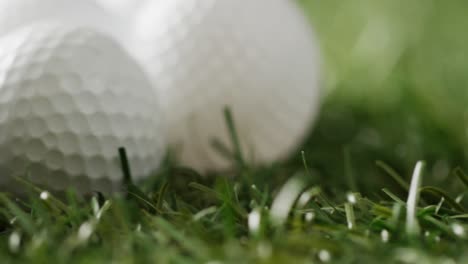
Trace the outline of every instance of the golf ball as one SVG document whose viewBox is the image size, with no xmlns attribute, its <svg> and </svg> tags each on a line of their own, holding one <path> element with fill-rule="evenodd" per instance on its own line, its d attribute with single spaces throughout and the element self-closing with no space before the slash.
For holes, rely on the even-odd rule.
<svg viewBox="0 0 468 264">
<path fill-rule="evenodd" d="M 78 0 L 80 1 L 71 0 L 0 0 L 0 36 L 19 27 L 38 21 L 56 21 L 61 23 L 65 23 L 77 26 L 85 26 L 94 28 L 99 31 L 107 33 L 120 38 L 122 37 L 121 26 L 118 21 L 109 13 L 100 7 L 92 0 Z"/>
<path fill-rule="evenodd" d="M 96 0 L 97 4 L 119 18 L 131 23 L 132 20 L 138 12 L 139 8 L 148 0 Z"/>
<path fill-rule="evenodd" d="M 118 36 L 119 41 L 126 47 L 128 51 L 132 53 L 132 49 L 128 48 L 129 38 L 129 33 L 133 28 L 133 23 L 141 8 L 147 0 L 94 0 L 101 8 L 113 16 L 114 24 L 118 25 L 119 31 L 120 36 Z M 106 20 L 101 22 L 106 23 Z"/>
<path fill-rule="evenodd" d="M 243 152 L 250 163 L 269 162 L 282 158 L 291 153 L 307 133 L 318 111 L 319 101 L 319 54 L 313 31 L 307 19 L 293 0 L 251 0 L 247 1 L 231 0 L 163 0 L 148 2 L 141 10 L 134 24 L 134 43 L 132 49 L 149 74 L 160 94 L 164 96 L 163 109 L 168 121 L 167 128 L 170 143 L 176 150 L 182 163 L 202 170 L 223 169 L 231 164 L 211 146 L 214 138 L 229 148 L 231 144 L 223 117 L 223 107 L 228 106 L 233 113 Z"/>
<path fill-rule="evenodd" d="M 12 32 L 0 38 L 0 185 L 10 189 L 14 182 L 10 176 L 26 176 L 33 182 L 51 189 L 62 190 L 71 186 L 82 192 L 95 190 L 110 192 L 119 189 L 122 177 L 122 172 L 118 152 L 119 146 L 126 149 L 134 180 L 138 180 L 148 175 L 157 167 L 164 152 L 164 140 L 161 121 L 161 113 L 158 109 L 158 100 L 145 74 L 134 60 L 112 39 L 92 30 L 52 23 L 37 23 Z"/>
</svg>

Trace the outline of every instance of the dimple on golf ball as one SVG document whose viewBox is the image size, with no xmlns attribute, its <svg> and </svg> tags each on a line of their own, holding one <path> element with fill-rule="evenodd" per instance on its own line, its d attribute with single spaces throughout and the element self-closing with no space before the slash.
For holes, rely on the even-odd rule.
<svg viewBox="0 0 468 264">
<path fill-rule="evenodd" d="M 107 192 L 118 190 L 122 177 L 121 165 L 117 149 L 122 146 L 126 149 L 134 180 L 138 180 L 148 175 L 157 168 L 164 151 L 164 141 L 158 100 L 146 76 L 137 63 L 112 39 L 95 31 L 73 26 L 65 26 L 53 23 L 37 23 L 12 32 L 0 38 L 0 185 L 11 189 L 13 176 L 26 177 L 34 183 L 53 189 L 63 190 L 69 187 L 74 187 L 81 192 L 96 190 Z"/>
<path fill-rule="evenodd" d="M 160 94 L 164 97 L 163 109 L 168 121 L 167 126 L 170 145 L 175 147 L 183 164 L 204 170 L 227 168 L 230 164 L 212 146 L 212 140 L 217 139 L 227 147 L 231 146 L 223 115 L 223 109 L 226 105 L 233 112 L 236 126 L 246 158 L 252 162 L 270 162 L 284 157 L 292 151 L 306 134 L 318 111 L 319 101 L 319 54 L 313 31 L 307 20 L 293 0 L 251 0 L 247 1 L 231 0 L 161 0 L 148 2 L 141 10 L 134 24 L 133 50 L 148 72 Z"/>
</svg>

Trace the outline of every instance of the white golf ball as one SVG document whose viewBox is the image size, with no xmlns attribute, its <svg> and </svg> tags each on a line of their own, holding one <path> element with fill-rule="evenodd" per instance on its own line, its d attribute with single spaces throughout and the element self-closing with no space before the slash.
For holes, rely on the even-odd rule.
<svg viewBox="0 0 468 264">
<path fill-rule="evenodd" d="M 126 149 L 133 176 L 137 180 L 149 175 L 157 167 L 164 152 L 164 139 L 161 124 L 161 113 L 158 109 L 158 101 L 147 77 L 137 64 L 115 41 L 104 35 L 88 29 L 52 24 L 36 23 L 5 35 L 0 42 L 0 185 L 11 189 L 14 182 L 11 176 L 27 176 L 33 182 L 51 189 L 64 189 L 71 186 L 82 192 L 97 190 L 108 192 L 116 190 L 121 185 L 122 173 L 118 152 L 119 146 Z"/>
<path fill-rule="evenodd" d="M 126 47 L 129 52 L 133 53 L 132 49 L 128 47 L 128 43 L 131 42 L 130 39 L 131 34 L 130 33 L 133 29 L 133 25 L 137 15 L 142 6 L 148 1 L 153 1 L 151 0 L 94 0 L 97 4 L 99 6 L 113 16 L 114 24 L 118 25 L 119 31 L 120 36 L 118 37 L 122 44 Z"/>
<path fill-rule="evenodd" d="M 134 19 L 142 5 L 148 1 L 153 1 L 151 0 L 95 0 L 100 6 L 119 18 L 127 22 L 131 23 L 132 19 Z"/>
<path fill-rule="evenodd" d="M 33 23 L 37 21 L 53 21 L 70 24 L 70 25 L 91 27 L 96 30 L 110 34 L 115 37 L 122 38 L 121 26 L 118 20 L 99 6 L 92 0 L 4 0 L 0 0 L 0 36 L 19 27 Z"/>
<path fill-rule="evenodd" d="M 145 67 L 160 93 L 164 97 L 163 108 L 168 121 L 168 134 L 171 145 L 175 147 L 183 164 L 206 170 L 226 168 L 229 164 L 211 145 L 212 138 L 217 138 L 227 147 L 231 147 L 222 112 L 225 106 L 229 106 L 234 115 L 243 150 L 250 162 L 270 162 L 284 157 L 292 151 L 306 134 L 318 111 L 319 101 L 319 54 L 313 31 L 306 18 L 293 0 L 251 0 L 247 1 L 231 0 L 162 0 L 149 2 L 142 8 L 134 26 L 135 35 L 133 49 Z"/>
</svg>

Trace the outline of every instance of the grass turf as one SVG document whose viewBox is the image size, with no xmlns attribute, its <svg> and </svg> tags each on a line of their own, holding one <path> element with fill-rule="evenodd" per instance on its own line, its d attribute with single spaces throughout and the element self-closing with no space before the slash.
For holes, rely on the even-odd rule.
<svg viewBox="0 0 468 264">
<path fill-rule="evenodd" d="M 468 256 L 464 250 L 468 244 L 466 233 L 468 213 L 464 197 L 468 182 L 468 177 L 461 168 L 452 166 L 456 160 L 437 161 L 437 156 L 426 155 L 426 169 L 412 171 L 416 164 L 406 161 L 411 157 L 391 158 L 387 144 L 405 144 L 410 149 L 414 148 L 405 137 L 398 137 L 399 143 L 383 135 L 380 144 L 361 135 L 383 120 L 381 115 L 361 117 L 356 120 L 367 120 L 365 126 L 341 120 L 354 120 L 349 115 L 368 115 L 356 106 L 352 111 L 342 112 L 343 103 L 331 102 L 323 107 L 333 118 L 323 114 L 314 133 L 290 161 L 263 167 L 250 167 L 243 159 L 241 153 L 233 153 L 234 170 L 210 177 L 203 177 L 189 168 L 179 167 L 168 157 L 159 173 L 140 186 L 135 186 L 127 178 L 126 189 L 121 195 L 106 197 L 97 193 L 88 199 L 77 196 L 71 190 L 60 199 L 48 192 L 23 183 L 31 190 L 29 198 L 19 199 L 6 194 L 0 195 L 3 231 L 0 240 L 0 255 L 3 263 L 22 261 L 57 263 L 99 263 L 112 261 L 118 263 L 316 263 L 320 262 L 343 263 L 381 262 L 420 263 L 452 263 L 468 261 Z M 439 134 L 411 121 L 395 128 L 403 133 L 416 133 L 421 140 L 430 142 Z M 392 132 L 385 126 L 373 132 L 378 135 Z M 328 132 L 348 130 L 341 137 Z M 423 145 L 435 149 L 440 142 L 434 145 Z M 388 113 L 384 113 L 388 120 L 393 117 Z M 375 160 L 375 156 L 387 161 Z M 443 142 L 449 147 L 452 142 Z"/>
<path fill-rule="evenodd" d="M 2 263 L 34 262 L 43 263 L 267 263 L 467 263 L 468 259 L 465 249 L 468 245 L 468 214 L 465 196 L 468 186 L 464 104 L 467 99 L 463 87 L 468 79 L 464 77 L 468 64 L 462 60 L 465 48 L 465 3 L 461 1 L 390 1 L 304 1 L 303 5 L 310 12 L 325 53 L 327 78 L 326 84 L 330 91 L 312 133 L 289 160 L 261 167 L 248 165 L 239 149 L 232 156 L 234 170 L 205 177 L 188 168 L 180 167 L 169 154 L 159 173 L 140 186 L 132 185 L 128 171 L 124 169 L 127 190 L 120 195 L 106 197 L 99 193 L 87 198 L 76 196 L 72 190 L 59 197 L 23 182 L 30 191 L 29 197 L 18 198 L 6 193 L 0 194 L 0 259 Z M 227 124 L 235 142 L 234 123 L 227 112 Z M 380 32 L 391 32 L 389 39 Z"/>
</svg>

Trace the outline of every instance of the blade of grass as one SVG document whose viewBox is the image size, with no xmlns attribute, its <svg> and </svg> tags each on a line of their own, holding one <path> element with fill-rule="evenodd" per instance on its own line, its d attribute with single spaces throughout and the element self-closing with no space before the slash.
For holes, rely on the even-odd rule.
<svg viewBox="0 0 468 264">
<path fill-rule="evenodd" d="M 0 192 L 0 201 L 10 210 L 12 214 L 16 216 L 16 218 L 20 225 L 28 235 L 33 236 L 36 230 L 35 228 L 34 221 L 32 220 L 30 215 L 29 215 L 25 212 L 4 194 Z"/>
<path fill-rule="evenodd" d="M 466 187 L 468 188 L 468 175 L 465 174 L 463 170 L 459 167 L 458 167 L 454 169 L 453 172 L 460 180 L 465 186 Z"/>
<path fill-rule="evenodd" d="M 233 153 L 235 158 L 238 165 L 241 169 L 245 168 L 245 161 L 242 152 L 240 142 L 235 125 L 233 115 L 229 107 L 226 106 L 224 109 L 224 116 L 226 124 L 231 141 L 233 145 Z"/>
<path fill-rule="evenodd" d="M 405 191 L 409 191 L 409 184 L 392 168 L 382 161 L 378 160 L 377 162 L 376 160 L 376 165 L 382 169 L 398 183 Z"/>
<path fill-rule="evenodd" d="M 301 151 L 301 155 L 303 166 L 308 176 L 312 176 L 311 171 L 309 169 L 306 158 L 305 153 L 305 151 Z"/>
<path fill-rule="evenodd" d="M 405 202 L 398 197 L 390 191 L 388 189 L 384 188 L 381 190 L 393 200 L 399 204 L 404 205 L 405 205 Z"/>
<path fill-rule="evenodd" d="M 39 195 L 45 191 L 45 190 L 42 189 L 36 186 L 32 183 L 25 179 L 21 177 L 15 177 L 15 180 L 21 184 L 25 186 L 30 190 L 34 192 Z M 54 206 L 58 207 L 58 208 L 64 212 L 67 212 L 68 210 L 68 206 L 58 199 L 53 195 L 49 193 L 48 194 L 48 200 L 54 203 L 53 207 Z"/>
<path fill-rule="evenodd" d="M 221 201 L 228 203 L 228 205 L 232 207 L 240 216 L 245 218 L 247 215 L 246 211 L 241 207 L 233 203 L 232 200 L 226 200 L 224 196 L 220 193 L 208 187 L 198 183 L 192 182 L 189 185 L 189 187 L 193 188 L 206 193 L 212 196 Z"/>
<path fill-rule="evenodd" d="M 119 147 L 118 150 L 120 160 L 121 164 L 121 168 L 123 173 L 123 184 L 127 186 L 131 184 L 132 184 L 132 180 L 130 167 L 126 151 L 124 147 Z"/>
<path fill-rule="evenodd" d="M 430 186 L 425 186 L 427 187 L 423 187 L 419 190 L 421 194 L 429 194 L 434 196 L 438 198 L 444 198 L 445 202 L 453 208 L 461 213 L 466 211 L 462 205 L 458 203 L 446 193 L 442 190 L 438 188 Z"/>
<path fill-rule="evenodd" d="M 417 206 L 419 199 L 420 192 L 419 191 L 422 182 L 423 172 L 425 166 L 425 162 L 421 161 L 417 161 L 412 177 L 407 203 L 406 227 L 406 231 L 409 236 L 415 236 L 420 233 L 420 229 L 417 218 Z"/>
<path fill-rule="evenodd" d="M 345 203 L 345 209 L 347 222 L 348 228 L 349 229 L 351 230 L 355 228 L 356 223 L 355 222 L 355 217 L 353 205 L 350 203 Z"/>
<path fill-rule="evenodd" d="M 299 196 L 306 185 L 304 181 L 299 174 L 286 182 L 281 189 L 274 199 L 271 207 L 270 216 L 272 222 L 275 226 L 279 227 L 284 225 L 287 220 L 289 213 L 292 209 L 296 200 Z"/>
</svg>

